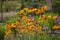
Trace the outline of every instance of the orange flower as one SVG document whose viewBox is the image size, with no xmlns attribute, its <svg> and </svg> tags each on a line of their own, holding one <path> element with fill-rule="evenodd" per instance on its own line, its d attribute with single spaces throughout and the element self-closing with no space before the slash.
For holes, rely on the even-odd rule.
<svg viewBox="0 0 60 40">
<path fill-rule="evenodd" d="M 11 30 L 6 30 L 8 31 L 5 31 L 6 36 L 8 36 L 11 32 Z"/>
<path fill-rule="evenodd" d="M 28 10 L 26 11 L 29 13 L 34 12 L 34 8 L 32 7 Z"/>
<path fill-rule="evenodd" d="M 38 13 L 42 13 L 41 10 L 38 10 Z"/>
<path fill-rule="evenodd" d="M 60 25 L 55 25 L 54 24 L 53 29 L 60 29 Z"/>
<path fill-rule="evenodd" d="M 51 14 L 50 16 L 49 14 L 48 18 L 52 18 Z"/>
<path fill-rule="evenodd" d="M 23 33 L 27 34 L 29 32 L 28 29 L 25 29 L 25 32 Z"/>
<path fill-rule="evenodd" d="M 16 25 L 20 25 L 21 24 L 20 20 L 17 20 L 16 23 Z"/>
<path fill-rule="evenodd" d="M 16 23 L 14 23 L 10 26 L 14 28 L 16 27 Z"/>
<path fill-rule="evenodd" d="M 21 29 L 20 32 L 23 33 L 25 32 L 25 29 Z"/>
<path fill-rule="evenodd" d="M 10 29 L 11 25 L 10 23 L 7 23 L 5 29 L 8 30 Z"/>
<path fill-rule="evenodd" d="M 33 10 L 35 8 L 31 7 L 30 6 L 30 10 Z"/>
<path fill-rule="evenodd" d="M 56 19 L 57 16 L 54 16 L 51 18 Z"/>
<path fill-rule="evenodd" d="M 24 11 L 27 11 L 29 9 L 27 8 L 23 8 Z"/>
<path fill-rule="evenodd" d="M 36 8 L 32 9 L 35 11 L 38 9 Z"/>
<path fill-rule="evenodd" d="M 27 21 L 26 20 L 28 19 L 27 16 L 23 16 L 22 19 L 23 20 Z"/>
<path fill-rule="evenodd" d="M 42 15 L 42 18 L 46 18 L 46 15 Z"/>
<path fill-rule="evenodd" d="M 43 6 L 43 7 L 45 11 L 48 7 L 49 6 Z"/>
<path fill-rule="evenodd" d="M 28 26 L 29 30 L 34 30 L 34 25 L 30 25 L 32 26 Z"/>
<path fill-rule="evenodd" d="M 37 9 L 35 12 L 37 14 L 39 14 Z"/>
<path fill-rule="evenodd" d="M 19 13 L 21 12 L 17 12 L 17 15 L 21 14 Z"/>
<path fill-rule="evenodd" d="M 18 13 L 20 14 L 24 14 L 24 10 L 22 10 Z"/>
<path fill-rule="evenodd" d="M 36 13 L 36 14 L 40 14 L 41 12 L 41 10 L 37 10 Z"/>
<path fill-rule="evenodd" d="M 44 12 L 44 8 L 42 6 L 41 8 L 41 12 Z"/>
<path fill-rule="evenodd" d="M 43 27 L 40 26 L 36 27 L 37 32 L 40 33 L 44 33 L 42 32 L 42 28 Z"/>
<path fill-rule="evenodd" d="M 40 26 L 36 28 L 37 31 L 41 31 L 41 26 Z"/>
<path fill-rule="evenodd" d="M 30 13 L 34 11 L 33 10 L 29 10 L 26 12 Z"/>
</svg>

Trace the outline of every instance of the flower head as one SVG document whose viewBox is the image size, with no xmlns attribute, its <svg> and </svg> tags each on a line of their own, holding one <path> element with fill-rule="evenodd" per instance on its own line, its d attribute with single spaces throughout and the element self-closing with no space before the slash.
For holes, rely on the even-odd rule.
<svg viewBox="0 0 60 40">
<path fill-rule="evenodd" d="M 60 22 L 60 19 L 58 17 L 57 15 L 56 20 L 55 22 L 58 23 Z"/>
</svg>

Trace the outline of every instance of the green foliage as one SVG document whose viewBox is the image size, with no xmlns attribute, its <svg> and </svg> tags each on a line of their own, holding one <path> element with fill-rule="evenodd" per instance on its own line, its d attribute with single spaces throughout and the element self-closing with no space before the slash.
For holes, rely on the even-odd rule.
<svg viewBox="0 0 60 40">
<path fill-rule="evenodd" d="M 60 13 L 60 0 L 53 0 L 52 4 L 53 2 L 53 11 L 57 13 Z"/>
<path fill-rule="evenodd" d="M 5 33 L 5 29 L 4 24 L 0 23 L 0 40 L 4 40 Z"/>
<path fill-rule="evenodd" d="M 16 17 L 11 17 L 7 20 L 6 21 L 6 22 L 15 23 L 18 17 L 19 16 L 14 16 Z"/>
<path fill-rule="evenodd" d="M 21 3 L 18 1 L 4 1 L 2 4 L 2 11 L 4 12 L 15 11 L 16 11 L 21 8 Z"/>
<path fill-rule="evenodd" d="M 20 0 L 21 4 L 21 9 L 23 9 L 26 5 L 25 4 L 25 0 Z"/>
</svg>

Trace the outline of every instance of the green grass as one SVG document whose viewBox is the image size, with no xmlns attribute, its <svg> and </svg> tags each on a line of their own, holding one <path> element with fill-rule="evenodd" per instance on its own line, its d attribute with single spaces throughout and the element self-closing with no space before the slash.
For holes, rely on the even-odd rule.
<svg viewBox="0 0 60 40">
<path fill-rule="evenodd" d="M 19 16 L 15 16 L 13 17 L 8 18 L 7 17 L 6 22 L 12 23 L 16 22 L 16 21 L 18 17 Z"/>
<path fill-rule="evenodd" d="M 3 40 L 4 38 L 5 33 L 5 29 L 4 24 L 0 23 L 0 40 Z"/>
</svg>

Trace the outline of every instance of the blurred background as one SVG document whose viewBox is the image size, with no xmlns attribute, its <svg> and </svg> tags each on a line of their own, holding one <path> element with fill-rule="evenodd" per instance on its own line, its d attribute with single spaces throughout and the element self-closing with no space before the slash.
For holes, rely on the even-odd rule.
<svg viewBox="0 0 60 40">
<path fill-rule="evenodd" d="M 0 20 L 4 19 L 2 18 L 8 16 L 10 13 L 10 16 L 13 16 L 17 14 L 14 12 L 18 11 L 24 7 L 28 7 L 32 4 L 35 5 L 32 3 L 35 3 L 34 0 L 0 0 Z M 47 11 L 49 11 L 54 12 L 59 14 L 60 12 L 60 0 L 35 0 L 37 5 L 38 4 L 40 5 L 38 6 L 47 5 L 48 7 Z M 14 13 L 14 15 L 11 14 Z"/>
</svg>

